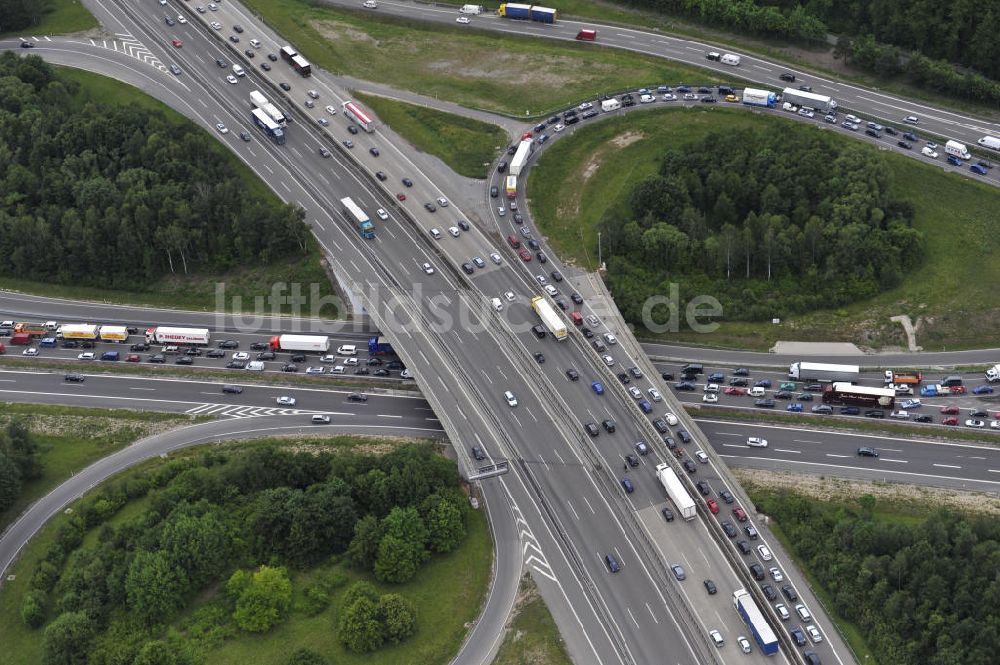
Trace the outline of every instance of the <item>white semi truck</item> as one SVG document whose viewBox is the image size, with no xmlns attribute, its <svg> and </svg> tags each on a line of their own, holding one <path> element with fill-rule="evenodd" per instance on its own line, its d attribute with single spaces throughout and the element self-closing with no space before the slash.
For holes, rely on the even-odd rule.
<svg viewBox="0 0 1000 665">
<path fill-rule="evenodd" d="M 532 298 L 532 307 L 548 330 L 556 340 L 561 341 L 566 339 L 568 335 L 567 328 L 563 320 L 557 313 L 550 303 L 543 296 L 536 296 Z"/>
<path fill-rule="evenodd" d="M 696 507 L 694 502 L 686 490 L 678 477 L 671 467 L 667 463 L 662 463 L 656 466 L 656 474 L 668 495 L 675 505 L 681 517 L 686 520 L 691 520 L 695 518 L 696 514 Z"/>
</svg>

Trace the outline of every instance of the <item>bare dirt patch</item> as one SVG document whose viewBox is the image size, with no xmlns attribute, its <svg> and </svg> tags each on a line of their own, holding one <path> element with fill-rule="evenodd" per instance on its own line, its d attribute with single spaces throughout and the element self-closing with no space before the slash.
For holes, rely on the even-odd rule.
<svg viewBox="0 0 1000 665">
<path fill-rule="evenodd" d="M 983 492 L 966 491 L 901 484 L 856 480 L 850 480 L 805 474 L 777 472 L 755 469 L 732 469 L 734 474 L 751 493 L 758 490 L 771 492 L 786 490 L 825 501 L 842 502 L 857 499 L 865 495 L 872 495 L 880 502 L 919 506 L 919 512 L 926 512 L 928 506 L 944 506 L 965 512 L 974 512 L 1000 516 L 1000 498 Z"/>
</svg>

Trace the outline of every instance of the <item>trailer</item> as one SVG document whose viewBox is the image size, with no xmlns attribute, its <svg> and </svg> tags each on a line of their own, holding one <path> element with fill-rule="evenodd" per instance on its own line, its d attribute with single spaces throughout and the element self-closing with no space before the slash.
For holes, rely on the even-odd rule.
<svg viewBox="0 0 1000 665">
<path fill-rule="evenodd" d="M 922 381 L 922 373 L 918 371 L 904 372 L 896 372 L 892 370 L 885 370 L 884 375 L 884 381 L 886 385 L 898 384 L 919 385 Z"/>
<path fill-rule="evenodd" d="M 824 113 L 828 113 L 838 108 L 838 103 L 829 96 L 821 95 L 792 88 L 785 88 L 782 93 L 782 101 L 813 108 Z"/>
<path fill-rule="evenodd" d="M 482 14 L 484 10 L 483 6 L 479 5 L 465 4 L 459 9 L 459 13 L 464 14 L 473 15 L 477 15 Z"/>
<path fill-rule="evenodd" d="M 99 336 L 101 341 L 110 342 L 123 342 L 127 341 L 129 334 L 127 327 L 124 326 L 100 325 Z"/>
<path fill-rule="evenodd" d="M 524 4 L 510 3 L 504 3 L 499 6 L 498 15 L 504 18 L 527 20 L 551 24 L 556 22 L 558 13 L 556 9 L 549 8 Z"/>
<path fill-rule="evenodd" d="M 773 108 L 776 104 L 776 94 L 770 91 L 758 89 L 747 88 L 743 90 L 741 100 L 743 104 L 753 106 L 761 106 L 769 108 Z"/>
<path fill-rule="evenodd" d="M 23 333 L 31 337 L 41 337 L 52 331 L 56 330 L 59 327 L 49 328 L 47 323 L 20 322 L 15 324 L 14 329 L 14 333 Z"/>
<path fill-rule="evenodd" d="M 290 61 L 293 69 L 303 77 L 309 77 L 311 74 L 311 64 L 304 58 L 298 54 L 291 57 Z"/>
<path fill-rule="evenodd" d="M 505 192 L 508 199 L 512 200 L 516 199 L 517 193 L 517 175 L 508 175 L 505 180 Z"/>
<path fill-rule="evenodd" d="M 764 654 L 769 656 L 777 653 L 779 648 L 778 640 L 773 630 L 747 591 L 741 588 L 733 592 L 733 604 L 752 634 L 759 647 Z"/>
<path fill-rule="evenodd" d="M 617 110 L 621 108 L 621 102 L 617 99 L 610 99 L 601 101 L 601 107 L 603 112 L 609 112 Z"/>
<path fill-rule="evenodd" d="M 284 45 L 286 46 L 281 47 L 280 52 L 281 58 L 287 61 L 290 61 L 292 57 L 296 56 L 297 52 L 294 48 L 289 45 Z"/>
<path fill-rule="evenodd" d="M 284 144 L 286 140 L 283 129 L 261 108 L 254 108 L 251 112 L 251 117 L 257 127 L 261 130 L 278 145 Z"/>
<path fill-rule="evenodd" d="M 725 54 L 721 56 L 720 61 L 723 65 L 724 64 L 731 66 L 738 66 L 741 61 L 741 57 L 737 55 L 731 54 Z"/>
<path fill-rule="evenodd" d="M 268 346 L 271 351 L 304 351 L 320 353 L 325 353 L 329 351 L 330 343 L 329 337 L 325 336 L 284 334 L 270 337 Z"/>
<path fill-rule="evenodd" d="M 531 299 L 532 307 L 548 330 L 558 342 L 567 339 L 568 333 L 566 325 L 549 302 L 543 296 L 536 296 Z"/>
<path fill-rule="evenodd" d="M 170 344 L 193 344 L 204 345 L 210 343 L 210 330 L 201 328 L 188 328 L 159 326 L 161 327 L 148 328 L 145 335 L 147 343 Z"/>
<path fill-rule="evenodd" d="M 667 463 L 661 463 L 656 466 L 656 474 L 669 497 L 673 502 L 680 516 L 686 520 L 693 520 L 696 516 L 696 507 L 695 503 L 672 468 Z"/>
<path fill-rule="evenodd" d="M 32 337 L 30 334 L 23 332 L 15 332 L 12 336 L 10 341 L 11 345 L 22 345 L 26 346 L 32 344 Z"/>
<path fill-rule="evenodd" d="M 822 401 L 828 404 L 849 405 L 872 408 L 892 409 L 895 404 L 895 389 L 865 386 L 860 386 L 845 382 L 833 382 L 823 393 Z"/>
<path fill-rule="evenodd" d="M 1000 138 L 992 136 L 985 136 L 977 140 L 979 145 L 994 150 L 1000 151 Z"/>
<path fill-rule="evenodd" d="M 528 137 L 522 139 L 517 148 L 508 168 L 508 174 L 516 176 L 520 175 L 524 167 L 534 148 L 534 142 L 532 138 Z"/>
<path fill-rule="evenodd" d="M 347 217 L 357 229 L 364 239 L 371 239 L 375 238 L 375 228 L 368 216 L 350 197 L 345 197 L 340 200 L 345 217 Z"/>
<path fill-rule="evenodd" d="M 388 338 L 383 336 L 374 336 L 369 339 L 368 345 L 369 355 L 375 356 L 380 355 L 395 354 L 395 353 Z"/>
<path fill-rule="evenodd" d="M 860 376 L 860 367 L 856 365 L 845 365 L 805 362 L 791 363 L 788 375 L 790 379 L 804 381 L 835 382 L 856 382 Z"/>
<path fill-rule="evenodd" d="M 97 339 L 98 333 L 98 326 L 91 324 L 65 324 L 57 331 L 57 335 L 65 339 L 89 340 L 93 340 Z"/>
<path fill-rule="evenodd" d="M 345 101 L 342 106 L 344 115 L 351 119 L 365 131 L 371 134 L 375 129 L 375 121 L 356 104 L 352 101 Z"/>
</svg>

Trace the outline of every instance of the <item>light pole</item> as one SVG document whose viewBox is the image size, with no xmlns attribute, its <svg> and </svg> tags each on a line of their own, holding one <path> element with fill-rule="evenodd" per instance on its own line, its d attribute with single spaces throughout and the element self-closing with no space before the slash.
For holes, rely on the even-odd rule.
<svg viewBox="0 0 1000 665">
<path fill-rule="evenodd" d="M 601 233 L 602 232 L 598 231 L 598 243 L 599 261 L 598 270 L 601 271 L 603 264 L 602 260 L 601 241 Z"/>
</svg>

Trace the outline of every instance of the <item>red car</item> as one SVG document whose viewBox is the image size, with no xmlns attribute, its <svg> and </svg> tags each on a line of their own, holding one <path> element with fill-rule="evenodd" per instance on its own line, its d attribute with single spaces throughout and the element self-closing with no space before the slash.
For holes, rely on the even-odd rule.
<svg viewBox="0 0 1000 665">
<path fill-rule="evenodd" d="M 681 448 L 675 448 L 673 451 L 675 455 L 675 457 L 679 459 L 683 457 L 684 455 L 684 450 Z"/>
<path fill-rule="evenodd" d="M 512 234 L 508 236 L 508 241 L 512 248 L 519 249 L 521 245 L 519 238 L 515 235 Z"/>
<path fill-rule="evenodd" d="M 729 395 L 736 395 L 738 396 L 747 394 L 745 388 L 731 386 L 724 389 L 724 394 Z"/>
<path fill-rule="evenodd" d="M 397 193 L 396 196 L 399 201 L 405 201 L 406 199 L 406 195 L 402 193 Z"/>
<path fill-rule="evenodd" d="M 527 250 L 522 248 L 519 252 L 519 257 L 525 262 L 531 262 L 531 254 Z"/>
<path fill-rule="evenodd" d="M 171 42 L 173 46 L 177 48 L 181 48 L 182 46 L 182 42 L 178 39 L 174 38 Z"/>
<path fill-rule="evenodd" d="M 126 357 L 126 362 L 140 362 L 140 356 L 137 354 L 131 354 Z"/>
<path fill-rule="evenodd" d="M 717 514 L 719 511 L 719 507 L 717 502 L 713 499 L 707 499 L 706 503 L 708 507 L 712 514 Z"/>
<path fill-rule="evenodd" d="M 966 394 L 967 390 L 965 386 L 951 386 L 949 394 L 955 395 Z"/>
<path fill-rule="evenodd" d="M 747 517 L 744 510 L 741 507 L 737 506 L 732 509 L 733 515 L 739 520 L 737 521 L 743 522 L 747 520 Z"/>
<path fill-rule="evenodd" d="M 955 417 L 947 417 L 949 418 L 945 418 L 941 421 L 943 425 L 950 425 L 954 426 L 958 424 L 958 419 Z"/>
<path fill-rule="evenodd" d="M 951 414 L 955 415 L 959 414 L 959 408 L 956 406 L 948 406 L 941 408 L 940 413 L 945 414 Z"/>
</svg>

